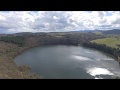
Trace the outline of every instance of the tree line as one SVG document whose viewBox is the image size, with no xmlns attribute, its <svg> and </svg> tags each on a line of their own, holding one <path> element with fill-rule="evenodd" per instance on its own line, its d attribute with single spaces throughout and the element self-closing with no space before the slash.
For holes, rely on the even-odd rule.
<svg viewBox="0 0 120 90">
<path fill-rule="evenodd" d="M 112 55 L 117 58 L 119 57 L 120 53 L 120 49 L 118 48 L 112 48 L 108 46 L 107 46 L 104 44 L 98 44 L 94 42 L 95 43 L 90 42 L 86 42 L 82 44 L 82 46 L 96 49 L 107 53 Z"/>
<path fill-rule="evenodd" d="M 0 38 L 0 40 L 5 42 L 17 44 L 21 46 L 25 44 L 26 43 L 28 43 L 27 46 L 28 44 L 33 45 L 33 43 L 35 47 L 36 43 L 38 45 L 52 45 L 61 44 L 74 45 L 83 44 L 81 43 L 87 42 L 94 39 L 102 38 L 104 37 L 100 35 L 96 35 L 92 33 L 64 33 L 64 35 L 60 34 L 62 33 L 56 33 L 58 34 L 53 33 L 41 34 L 38 33 L 34 34 L 29 35 L 28 33 L 28 35 L 16 36 L 12 35 L 14 36 L 5 36 Z"/>
<path fill-rule="evenodd" d="M 1 37 L 0 40 L 5 42 L 10 43 L 18 44 L 19 46 L 23 46 L 25 43 L 25 37 L 21 36 L 4 36 L 6 37 Z"/>
</svg>

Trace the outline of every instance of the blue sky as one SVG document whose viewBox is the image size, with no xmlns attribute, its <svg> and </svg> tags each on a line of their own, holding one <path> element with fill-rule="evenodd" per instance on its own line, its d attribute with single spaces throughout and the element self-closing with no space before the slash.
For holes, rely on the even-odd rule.
<svg viewBox="0 0 120 90">
<path fill-rule="evenodd" d="M 113 13 L 106 12 L 106 16 L 111 16 L 112 14 Z"/>
<path fill-rule="evenodd" d="M 60 31 L 58 32 L 81 30 L 93 30 L 98 29 L 102 30 L 115 29 L 119 29 L 120 27 L 120 11 L 1 11 L 0 14 L 0 33 L 9 33 L 26 32 L 55 32 Z"/>
</svg>

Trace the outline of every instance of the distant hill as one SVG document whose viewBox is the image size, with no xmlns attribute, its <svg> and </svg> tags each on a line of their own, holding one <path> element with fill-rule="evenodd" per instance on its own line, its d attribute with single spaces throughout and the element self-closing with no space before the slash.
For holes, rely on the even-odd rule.
<svg viewBox="0 0 120 90">
<path fill-rule="evenodd" d="M 94 32 L 96 30 L 79 30 L 77 31 L 69 31 L 72 32 Z"/>
<path fill-rule="evenodd" d="M 81 30 L 73 31 L 59 32 L 22 32 L 11 34 L 0 34 L 0 36 L 7 36 L 5 35 L 10 36 L 21 36 L 25 35 L 23 36 L 30 35 L 34 35 L 34 34 L 36 35 L 39 34 L 37 35 L 42 34 L 49 34 L 47 33 L 51 34 L 49 33 L 54 34 L 62 34 L 75 33 L 89 33 L 102 34 L 108 35 L 109 34 L 115 34 L 120 35 L 120 29 L 114 29 L 112 30 Z"/>
<path fill-rule="evenodd" d="M 31 32 L 19 32 L 21 33 L 17 33 L 13 34 L 16 35 L 20 36 L 32 34 Z"/>
<path fill-rule="evenodd" d="M 118 29 L 114 29 L 112 30 L 102 31 L 103 34 L 118 34 L 116 35 L 120 34 L 120 30 Z"/>
<path fill-rule="evenodd" d="M 111 30 L 82 30 L 77 32 L 89 32 L 99 34 L 115 34 L 119 35 L 120 33 L 120 29 L 115 29 Z"/>
</svg>

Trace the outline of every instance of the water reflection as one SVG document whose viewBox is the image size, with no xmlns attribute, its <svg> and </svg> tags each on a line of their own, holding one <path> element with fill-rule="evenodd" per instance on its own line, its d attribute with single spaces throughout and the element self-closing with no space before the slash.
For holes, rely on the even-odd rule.
<svg viewBox="0 0 120 90">
<path fill-rule="evenodd" d="M 87 68 L 87 73 L 88 73 L 93 76 L 95 76 L 95 79 L 101 79 L 103 78 L 98 75 L 113 75 L 115 74 L 111 72 L 105 68 L 93 67 L 88 69 Z M 96 77 L 97 76 L 99 77 Z"/>
<path fill-rule="evenodd" d="M 115 60 L 113 59 L 107 58 L 103 58 L 103 60 Z"/>
<path fill-rule="evenodd" d="M 74 59 L 81 60 L 79 61 L 84 61 L 89 60 L 90 62 L 91 59 L 87 57 L 86 57 L 75 55 L 70 56 Z"/>
</svg>

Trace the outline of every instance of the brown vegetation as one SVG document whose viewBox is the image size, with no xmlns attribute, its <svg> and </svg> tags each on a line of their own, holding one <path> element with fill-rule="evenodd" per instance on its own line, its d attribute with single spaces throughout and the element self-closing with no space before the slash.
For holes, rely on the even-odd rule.
<svg viewBox="0 0 120 90">
<path fill-rule="evenodd" d="M 1 42 L 0 43 L 0 79 L 30 79 L 34 78 L 32 79 L 37 78 L 41 78 L 36 75 L 29 72 L 29 68 L 25 66 L 18 66 L 14 63 L 13 59 L 19 52 L 20 54 L 20 51 L 24 50 L 17 45 L 9 43 Z"/>
</svg>

